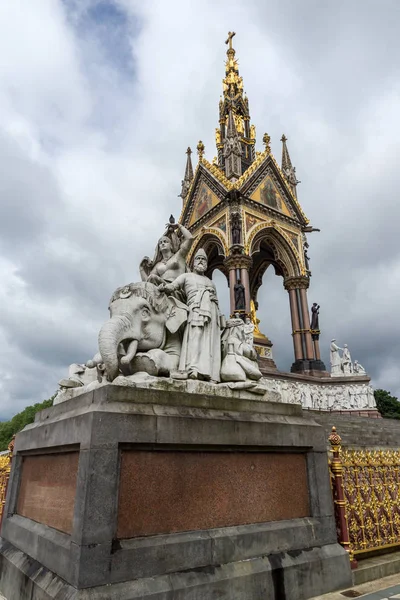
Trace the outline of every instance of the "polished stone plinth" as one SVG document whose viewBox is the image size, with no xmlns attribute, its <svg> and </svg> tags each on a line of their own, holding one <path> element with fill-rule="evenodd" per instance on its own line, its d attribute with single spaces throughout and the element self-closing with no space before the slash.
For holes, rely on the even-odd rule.
<svg viewBox="0 0 400 600">
<path fill-rule="evenodd" d="M 266 392 L 262 399 L 225 396 L 126 386 L 108 385 L 38 413 L 36 421 L 17 436 L 1 534 L 0 563 L 0 591 L 10 600 L 86 600 L 207 600 L 217 599 L 254 600 L 301 600 L 351 584 L 349 560 L 343 549 L 337 544 L 323 428 L 312 419 L 303 417 L 301 406 L 276 402 L 277 392 Z"/>
</svg>

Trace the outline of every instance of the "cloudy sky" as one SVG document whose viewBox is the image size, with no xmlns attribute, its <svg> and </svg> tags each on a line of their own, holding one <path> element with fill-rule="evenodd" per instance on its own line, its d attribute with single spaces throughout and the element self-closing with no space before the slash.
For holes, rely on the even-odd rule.
<svg viewBox="0 0 400 600">
<path fill-rule="evenodd" d="M 321 348 L 327 364 L 330 338 L 349 345 L 352 355 L 366 367 L 376 385 L 400 395 L 400 325 L 397 311 L 400 301 L 399 201 L 400 77 L 399 49 L 400 3 L 396 0 L 350 0 L 328 4 L 314 0 L 145 0 L 16 0 L 0 3 L 0 417 L 8 418 L 27 405 L 50 397 L 71 362 L 88 360 L 95 352 L 98 329 L 108 317 L 107 302 L 116 286 L 138 279 L 138 263 L 144 254 L 150 255 L 170 213 L 181 213 L 180 184 L 183 175 L 186 147 L 203 139 L 209 161 L 215 154 L 214 138 L 228 30 L 236 30 L 235 46 L 261 150 L 263 132 L 271 134 L 273 154 L 280 160 L 280 136 L 285 133 L 299 180 L 299 199 L 312 224 L 322 230 L 309 236 L 312 278 L 309 300 L 321 303 Z M 279 278 L 268 272 L 260 292 L 262 329 L 272 340 L 279 369 L 288 370 L 293 359 L 288 298 Z M 227 296 L 221 275 L 216 277 L 223 309 L 227 312 Z"/>
</svg>

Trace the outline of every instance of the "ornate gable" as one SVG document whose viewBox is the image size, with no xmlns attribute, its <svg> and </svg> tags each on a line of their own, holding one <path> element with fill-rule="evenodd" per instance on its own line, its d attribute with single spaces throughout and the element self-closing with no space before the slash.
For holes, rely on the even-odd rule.
<svg viewBox="0 0 400 600">
<path fill-rule="evenodd" d="M 291 218 L 297 221 L 300 226 L 305 226 L 308 221 L 297 200 L 294 196 L 275 160 L 272 154 L 267 154 L 265 158 L 242 184 L 240 190 L 244 196 Z"/>
<path fill-rule="evenodd" d="M 220 173 L 214 173 L 206 167 L 210 164 L 204 160 L 198 164 L 182 213 L 180 220 L 186 226 L 191 228 L 206 215 L 212 218 L 213 214 L 207 214 L 223 200 L 228 192 L 221 180 L 217 179 Z"/>
</svg>

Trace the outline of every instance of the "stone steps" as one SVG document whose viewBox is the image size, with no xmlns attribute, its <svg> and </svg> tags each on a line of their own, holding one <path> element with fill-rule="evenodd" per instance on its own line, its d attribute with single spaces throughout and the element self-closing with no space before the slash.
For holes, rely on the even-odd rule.
<svg viewBox="0 0 400 600">
<path fill-rule="evenodd" d="M 359 585 L 371 581 L 399 573 L 400 573 L 400 551 L 364 559 L 359 561 L 358 568 L 352 571 L 354 585 Z"/>
<path fill-rule="evenodd" d="M 336 427 L 344 446 L 364 447 L 369 448 L 377 447 L 388 448 L 400 448 L 400 420 L 390 419 L 375 419 L 367 417 L 350 416 L 324 412 L 314 411 L 307 411 L 310 417 L 319 423 L 324 427 L 327 441 L 331 432 L 332 426 Z"/>
</svg>

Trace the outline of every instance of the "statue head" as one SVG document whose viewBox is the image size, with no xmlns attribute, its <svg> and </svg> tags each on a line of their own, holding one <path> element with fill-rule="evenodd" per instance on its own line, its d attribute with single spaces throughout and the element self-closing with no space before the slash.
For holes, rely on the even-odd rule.
<svg viewBox="0 0 400 600">
<path fill-rule="evenodd" d="M 204 249 L 200 248 L 196 253 L 194 257 L 194 271 L 199 274 L 203 275 L 207 269 L 208 263 L 207 255 Z"/>
<path fill-rule="evenodd" d="M 158 240 L 155 252 L 154 257 L 151 263 L 151 267 L 155 266 L 158 262 L 162 261 L 166 254 L 168 258 L 179 250 L 180 245 L 178 237 L 175 232 L 168 231 Z"/>
<path fill-rule="evenodd" d="M 158 242 L 158 246 L 161 252 L 168 251 L 168 250 L 172 252 L 172 243 L 171 239 L 167 236 L 165 235 L 160 238 Z"/>
<path fill-rule="evenodd" d="M 251 324 L 251 322 L 250 317 L 246 316 L 245 321 L 246 324 Z"/>
</svg>

